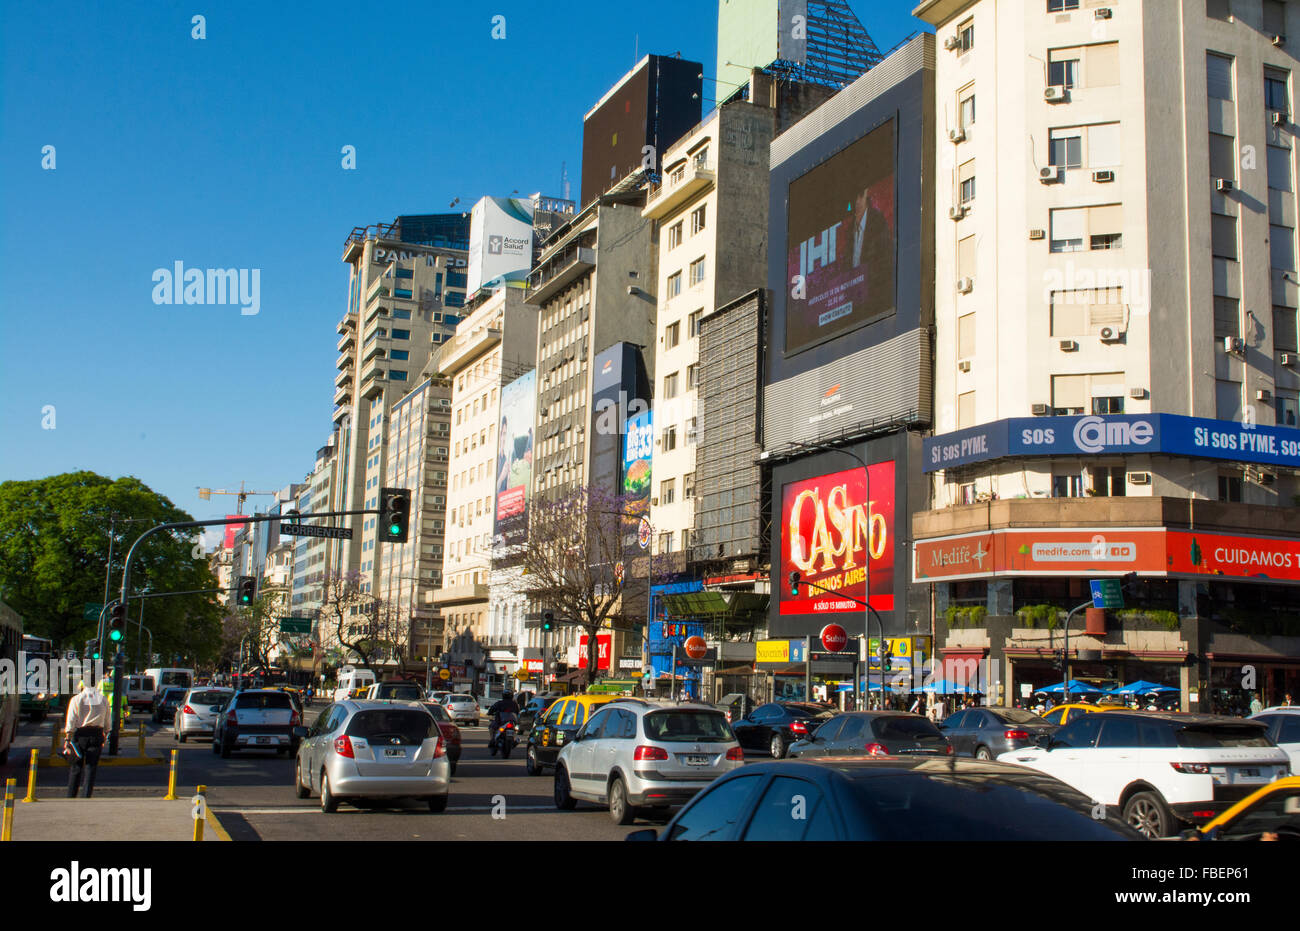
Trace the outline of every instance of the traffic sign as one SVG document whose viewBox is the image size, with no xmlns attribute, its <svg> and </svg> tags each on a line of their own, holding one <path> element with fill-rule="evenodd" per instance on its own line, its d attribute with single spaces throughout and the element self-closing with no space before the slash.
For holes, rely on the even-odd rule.
<svg viewBox="0 0 1300 931">
<path fill-rule="evenodd" d="M 352 539 L 352 528 L 332 527 L 282 523 L 279 528 L 282 535 L 340 539 Z"/>
<path fill-rule="evenodd" d="M 98 603 L 85 603 L 83 609 L 83 620 L 92 621 L 98 621 L 104 609 L 104 604 Z"/>
<path fill-rule="evenodd" d="M 683 644 L 686 655 L 693 660 L 699 660 L 704 658 L 708 651 L 707 643 L 704 638 L 697 635 L 687 638 Z"/>
<path fill-rule="evenodd" d="M 847 631 L 842 626 L 832 623 L 825 626 L 821 631 L 820 640 L 826 651 L 836 653 L 842 651 L 848 641 Z"/>
<path fill-rule="evenodd" d="M 451 679 L 451 673 L 449 669 L 445 668 L 441 668 L 438 673 L 439 678 L 445 681 Z"/>
<path fill-rule="evenodd" d="M 279 620 L 279 632 L 281 635 L 292 634 L 300 634 L 309 635 L 311 632 L 312 621 L 307 618 L 291 617 L 281 617 Z"/>
<path fill-rule="evenodd" d="M 1124 608 L 1124 604 L 1121 579 L 1116 578 L 1112 579 L 1090 580 L 1090 585 L 1094 608 L 1117 610 Z"/>
</svg>

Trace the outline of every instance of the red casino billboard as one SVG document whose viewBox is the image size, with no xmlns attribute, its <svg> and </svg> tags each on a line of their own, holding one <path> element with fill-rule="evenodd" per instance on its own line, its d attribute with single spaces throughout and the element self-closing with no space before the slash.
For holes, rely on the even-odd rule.
<svg viewBox="0 0 1300 931">
<path fill-rule="evenodd" d="M 871 606 L 879 611 L 892 611 L 894 606 L 895 524 L 895 462 L 889 461 L 869 466 L 870 499 L 861 467 L 785 484 L 782 493 L 781 560 L 780 615 L 858 615 L 864 608 L 851 598 L 864 599 L 869 580 Z M 801 584 L 799 596 L 791 596 L 787 580 L 791 571 L 799 571 L 802 581 L 840 592 L 849 597 L 839 597 Z"/>
</svg>

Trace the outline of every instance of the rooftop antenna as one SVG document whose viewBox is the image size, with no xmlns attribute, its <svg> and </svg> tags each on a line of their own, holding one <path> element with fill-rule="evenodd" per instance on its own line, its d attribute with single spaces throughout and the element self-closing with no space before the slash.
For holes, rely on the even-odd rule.
<svg viewBox="0 0 1300 931">
<path fill-rule="evenodd" d="M 562 171 L 561 184 L 563 192 L 563 196 L 565 200 L 570 200 L 570 185 L 568 180 L 566 163 L 562 161 Z"/>
</svg>

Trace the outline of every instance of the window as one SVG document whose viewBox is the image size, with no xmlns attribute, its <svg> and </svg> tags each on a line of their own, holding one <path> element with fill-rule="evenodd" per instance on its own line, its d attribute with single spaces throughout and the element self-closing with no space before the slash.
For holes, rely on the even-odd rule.
<svg viewBox="0 0 1300 931">
<path fill-rule="evenodd" d="M 695 497 L 695 473 L 691 472 L 686 474 L 683 478 L 683 500 L 690 499 Z"/>
<path fill-rule="evenodd" d="M 1234 99 L 1233 92 L 1233 58 L 1211 53 L 1207 55 L 1207 93 L 1210 98 L 1230 101 Z"/>
<path fill-rule="evenodd" d="M 975 355 L 976 348 L 975 338 L 976 332 L 975 325 L 976 315 L 972 313 L 958 317 L 958 338 L 957 359 L 968 359 Z"/>
<path fill-rule="evenodd" d="M 679 271 L 667 277 L 667 297 L 670 298 L 680 295 L 682 287 L 682 273 Z"/>
<path fill-rule="evenodd" d="M 1240 475 L 1227 475 L 1221 474 L 1218 478 L 1218 501 L 1228 503 L 1238 503 L 1242 502 L 1243 480 Z"/>
<path fill-rule="evenodd" d="M 393 309 L 392 313 L 393 319 L 402 319 L 404 320 L 411 319 L 411 310 Z"/>
<path fill-rule="evenodd" d="M 828 806 L 821 791 L 813 782 L 779 775 L 772 782 L 760 801 L 745 831 L 744 840 L 759 841 L 837 840 L 838 836 L 828 812 Z"/>
<path fill-rule="evenodd" d="M 1273 332 L 1274 348 L 1279 351 L 1300 352 L 1300 337 L 1297 310 L 1293 308 L 1281 306 L 1273 306 Z"/>
<path fill-rule="evenodd" d="M 667 505 L 675 503 L 675 479 L 670 479 L 661 483 L 661 487 L 659 499 L 660 505 Z"/>
<path fill-rule="evenodd" d="M 698 388 L 698 364 L 694 364 L 687 367 L 687 390 Z"/>
<path fill-rule="evenodd" d="M 674 426 L 665 429 L 662 433 L 661 442 L 661 451 L 666 452 L 676 449 L 676 427 Z"/>
<path fill-rule="evenodd" d="M 1271 267 L 1276 270 L 1294 272 L 1297 270 L 1295 256 L 1295 230 L 1290 227 L 1270 225 L 1270 234 Z"/>
<path fill-rule="evenodd" d="M 705 277 L 705 258 L 702 257 L 691 263 L 690 268 L 690 285 L 693 286 L 704 281 Z"/>
<path fill-rule="evenodd" d="M 673 532 L 660 533 L 659 540 L 659 552 L 662 554 L 671 553 L 673 550 Z"/>
<path fill-rule="evenodd" d="M 1209 137 L 1209 154 L 1210 174 L 1211 178 L 1235 179 L 1237 163 L 1235 141 L 1233 136 L 1210 132 Z"/>
<path fill-rule="evenodd" d="M 1082 477 L 1078 474 L 1053 475 L 1052 497 L 1061 498 L 1083 497 Z"/>
<path fill-rule="evenodd" d="M 1286 34 L 1286 12 L 1285 3 L 1280 0 L 1263 0 L 1263 32 L 1269 36 Z"/>
<path fill-rule="evenodd" d="M 1265 98 L 1266 108 L 1272 111 L 1286 113 L 1290 112 L 1289 104 L 1288 83 L 1286 74 L 1282 72 L 1265 71 Z"/>
<path fill-rule="evenodd" d="M 958 169 L 959 193 L 959 204 L 968 205 L 974 201 L 976 189 L 975 184 L 975 160 L 971 159 L 961 164 Z"/>
<path fill-rule="evenodd" d="M 665 334 L 664 341 L 666 350 L 676 347 L 680 341 L 680 322 L 674 322 L 665 328 Z"/>
<path fill-rule="evenodd" d="M 974 25 L 972 20 L 967 21 L 958 27 L 957 35 L 959 51 L 963 53 L 969 51 L 974 46 Z"/>
<path fill-rule="evenodd" d="M 1059 253 L 1083 251 L 1086 240 L 1090 249 L 1118 249 L 1122 245 L 1123 211 L 1121 204 L 1086 207 L 1054 209 L 1050 213 L 1050 251 Z"/>
<path fill-rule="evenodd" d="M 1240 421 L 1241 412 L 1241 383 L 1227 380 L 1216 380 L 1216 418 L 1222 420 Z"/>
<path fill-rule="evenodd" d="M 959 240 L 957 246 L 958 278 L 975 278 L 976 268 L 976 237 L 972 235 Z"/>
<path fill-rule="evenodd" d="M 1052 377 L 1052 406 L 1054 416 L 1064 416 L 1082 414 L 1085 400 L 1088 396 L 1088 375 L 1061 375 Z"/>
<path fill-rule="evenodd" d="M 688 338 L 693 338 L 699 335 L 699 329 L 700 319 L 703 312 L 702 309 L 691 313 L 688 317 Z"/>
<path fill-rule="evenodd" d="M 756 773 L 743 775 L 720 783 L 700 795 L 677 819 L 672 829 L 670 840 L 700 841 L 705 840 L 729 840 L 738 823 L 747 817 L 749 810 L 748 800 L 765 778 Z"/>
<path fill-rule="evenodd" d="M 1275 397 L 1276 421 L 1277 425 L 1295 427 L 1300 425 L 1300 393 L 1285 389 L 1277 389 Z"/>
<path fill-rule="evenodd" d="M 691 212 L 691 222 L 692 234 L 697 234 L 705 228 L 706 224 L 706 215 L 707 205 L 702 205 Z"/>
<path fill-rule="evenodd" d="M 1229 21 L 1231 18 L 1231 5 L 1230 0 L 1206 0 L 1206 17 L 1223 21 Z"/>
<path fill-rule="evenodd" d="M 1237 246 L 1237 222 L 1235 217 L 1216 214 L 1212 214 L 1211 222 L 1212 255 L 1217 258 L 1223 258 L 1235 261 L 1238 257 Z"/>
<path fill-rule="evenodd" d="M 697 417 L 690 417 L 686 423 L 686 441 L 687 445 L 693 445 L 697 443 L 698 430 L 697 429 Z"/>
<path fill-rule="evenodd" d="M 1050 53 L 1048 69 L 1048 84 L 1052 86 L 1063 86 L 1070 89 L 1075 86 L 1078 74 L 1079 58 L 1062 58 L 1062 51 L 1054 51 Z"/>
<path fill-rule="evenodd" d="M 1079 0 L 1047 0 L 1047 12 L 1052 13 L 1064 12 L 1078 9 L 1079 5 Z"/>
<path fill-rule="evenodd" d="M 405 329 L 392 329 L 392 338 L 399 340 L 409 340 L 410 336 L 410 331 Z"/>
<path fill-rule="evenodd" d="M 1267 160 L 1268 182 L 1269 188 L 1289 192 L 1294 190 L 1292 168 L 1291 149 L 1270 145 L 1267 149 Z"/>
<path fill-rule="evenodd" d="M 1086 227 L 1086 208 L 1070 208 L 1050 210 L 1050 252 L 1057 253 L 1083 251 L 1084 236 Z"/>
<path fill-rule="evenodd" d="M 409 351 L 403 350 L 394 350 L 389 353 L 389 356 L 392 360 L 403 361 L 409 360 Z"/>
<path fill-rule="evenodd" d="M 1082 134 L 1080 129 L 1074 128 L 1065 130 L 1052 130 L 1049 146 L 1049 164 L 1060 169 L 1076 169 L 1082 167 Z"/>
<path fill-rule="evenodd" d="M 1118 249 L 1122 247 L 1122 235 L 1118 233 L 1110 234 L 1090 235 L 1090 250 L 1105 250 Z"/>
<path fill-rule="evenodd" d="M 1226 337 L 1241 337 L 1241 330 L 1239 301 L 1235 299 L 1215 296 L 1214 301 L 1214 337 L 1217 343 Z"/>
<path fill-rule="evenodd" d="M 668 249 L 673 249 L 680 245 L 682 240 L 683 226 L 683 221 L 679 221 L 668 229 Z"/>
<path fill-rule="evenodd" d="M 1092 469 L 1092 495 L 1102 497 L 1113 497 L 1126 496 L 1126 472 L 1124 466 L 1114 466 L 1112 467 L 1101 467 Z"/>
<path fill-rule="evenodd" d="M 663 395 L 665 399 L 676 398 L 678 385 L 678 373 L 675 372 L 664 377 L 664 388 Z"/>
<path fill-rule="evenodd" d="M 958 394 L 958 429 L 963 429 L 975 425 L 975 391 Z"/>
<path fill-rule="evenodd" d="M 966 96 L 962 97 L 959 101 L 959 126 L 964 130 L 969 130 L 975 124 L 975 96 L 972 91 Z"/>
<path fill-rule="evenodd" d="M 1124 411 L 1124 400 L 1123 396 L 1102 396 L 1100 397 L 1093 397 L 1091 400 L 1092 415 L 1122 414 Z"/>
<path fill-rule="evenodd" d="M 394 370 L 390 370 L 388 376 L 390 380 L 401 381 L 406 381 L 408 376 L 406 371 Z"/>
</svg>

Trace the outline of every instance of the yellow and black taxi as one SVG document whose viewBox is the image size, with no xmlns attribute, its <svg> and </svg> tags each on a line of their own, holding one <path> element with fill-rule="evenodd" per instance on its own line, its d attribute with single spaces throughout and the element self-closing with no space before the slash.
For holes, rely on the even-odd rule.
<svg viewBox="0 0 1300 931">
<path fill-rule="evenodd" d="M 1198 832 L 1202 838 L 1220 840 L 1300 840 L 1300 777 L 1292 776 L 1278 779 L 1260 788 L 1200 827 Z"/>
<path fill-rule="evenodd" d="M 1112 711 L 1123 711 L 1132 710 L 1121 704 L 1104 704 L 1071 703 L 1054 706 L 1040 716 L 1053 725 L 1062 726 L 1085 714 Z"/>
<path fill-rule="evenodd" d="M 622 697 L 615 695 L 599 694 L 568 695 L 555 701 L 533 725 L 529 734 L 526 752 L 526 767 L 529 775 L 541 775 L 548 769 L 553 768 L 561 748 L 571 741 L 574 735 L 599 706 Z"/>
</svg>

